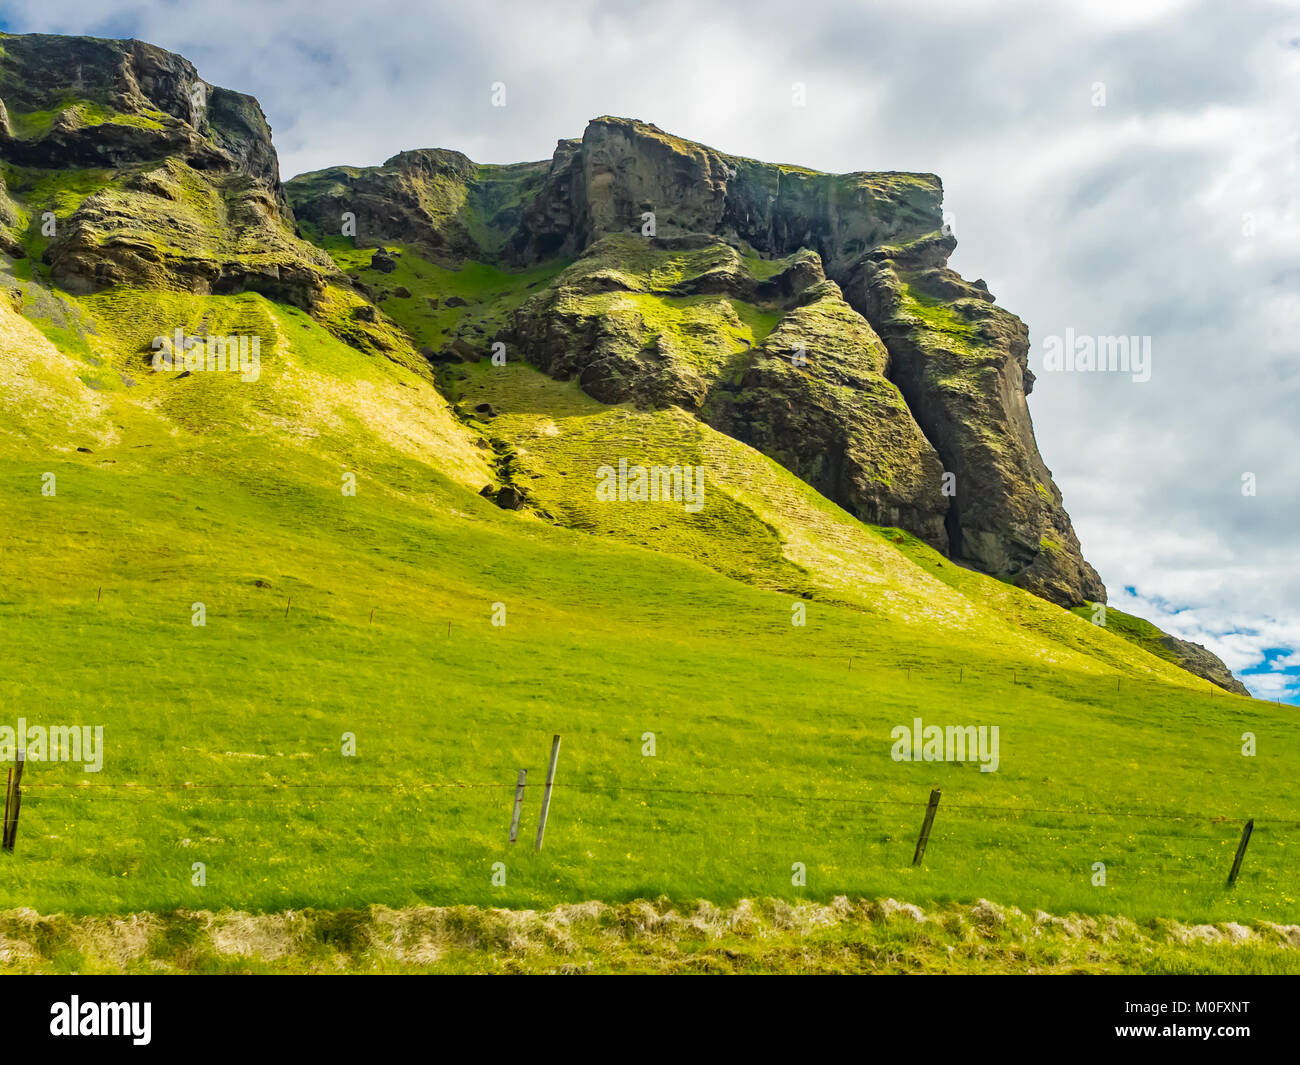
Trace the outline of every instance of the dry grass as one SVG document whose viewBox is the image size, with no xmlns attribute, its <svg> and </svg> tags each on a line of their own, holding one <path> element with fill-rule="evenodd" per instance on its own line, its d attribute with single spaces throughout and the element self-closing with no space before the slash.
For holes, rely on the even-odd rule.
<svg viewBox="0 0 1300 1065">
<path fill-rule="evenodd" d="M 162 973 L 310 972 L 657 973 L 1087 973 L 1300 972 L 1300 925 L 1190 925 L 1160 920 L 1138 924 L 1125 917 L 1031 914 L 982 899 L 972 906 L 952 904 L 927 910 L 889 898 L 870 900 L 839 897 L 826 904 L 746 899 L 726 909 L 702 900 L 686 908 L 664 899 L 611 905 L 595 902 L 561 905 L 544 912 L 462 906 L 289 911 L 277 913 L 186 911 L 113 917 L 42 916 L 28 909 L 0 912 L 0 969 L 7 972 Z"/>
</svg>

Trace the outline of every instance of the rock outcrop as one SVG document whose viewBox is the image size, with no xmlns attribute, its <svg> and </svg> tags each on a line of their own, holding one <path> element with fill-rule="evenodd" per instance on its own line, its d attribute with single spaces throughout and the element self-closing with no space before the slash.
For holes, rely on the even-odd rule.
<svg viewBox="0 0 1300 1065">
<path fill-rule="evenodd" d="M 544 292 L 520 307 L 508 336 L 534 364 L 562 379 L 576 378 L 588 394 L 607 403 L 631 402 L 646 407 L 678 406 L 762 451 L 866 522 L 905 526 L 939 549 L 946 547 L 941 463 L 908 411 L 904 398 L 884 374 L 889 354 L 867 321 L 845 302 L 837 284 L 824 278 L 818 256 L 805 250 L 776 263 L 750 259 L 719 238 L 694 234 L 663 239 L 611 234 L 598 240 Z M 769 276 L 754 276 L 764 266 Z"/>
<path fill-rule="evenodd" d="M 941 183 L 934 175 L 891 172 L 828 174 L 734 156 L 676 137 L 638 120 L 604 117 L 591 121 L 581 139 L 560 141 L 550 162 L 486 168 L 448 151 L 403 152 L 376 169 L 335 168 L 296 178 L 288 190 L 298 216 L 331 233 L 349 210 L 367 243 L 404 242 L 441 262 L 484 261 L 519 267 L 557 258 L 578 258 L 550 290 L 519 311 L 514 329 L 500 334 L 548 372 L 577 379 L 597 399 L 683 407 L 769 454 L 863 520 L 902 526 L 965 563 L 1064 605 L 1105 600 L 1105 587 L 1085 559 L 1056 485 L 1036 446 L 1026 398 L 1032 387 L 1024 322 L 997 306 L 983 282 L 967 282 L 946 266 L 956 241 L 943 228 Z M 730 320 L 673 315 L 663 301 L 707 294 L 729 296 L 790 316 L 767 336 L 743 338 Z M 687 277 L 677 277 L 654 256 L 708 247 L 734 251 Z M 793 287 L 791 271 L 778 265 L 796 255 L 814 273 Z M 829 283 L 814 300 L 796 299 L 815 280 Z M 784 348 L 803 343 L 800 365 Z M 713 351 L 705 368 L 695 356 L 702 347 Z"/>
<path fill-rule="evenodd" d="M 945 265 L 956 241 L 940 233 L 902 246 L 877 249 L 851 268 L 846 281 L 852 301 L 875 323 L 891 353 L 890 375 L 904 395 L 913 416 L 943 458 L 953 492 L 946 520 L 949 556 L 1064 605 L 1105 599 L 1105 589 L 1094 569 L 1084 559 L 1060 494 L 1037 450 L 1026 399 L 1034 380 L 1027 363 L 1028 331 L 1020 319 L 998 307 L 982 282 L 968 283 Z"/>
<path fill-rule="evenodd" d="M 89 292 L 121 283 L 219 293 L 250 290 L 304 307 L 314 302 L 326 278 L 339 275 L 328 256 L 292 234 L 293 216 L 282 187 L 269 127 L 254 98 L 207 84 L 186 59 L 142 42 L 27 35 L 6 37 L 0 61 L 0 86 L 4 121 L 0 123 L 0 154 L 38 216 L 14 221 L 16 248 L 48 265 L 50 280 L 72 292 Z"/>
<path fill-rule="evenodd" d="M 494 167 L 476 164 L 459 152 L 435 148 L 401 152 L 377 167 L 334 167 L 296 177 L 288 189 L 297 218 L 324 236 L 351 235 L 363 246 L 390 243 L 414 245 L 435 261 L 454 265 L 466 259 L 491 260 L 507 254 L 506 246 L 521 230 L 524 199 L 540 188 L 548 166 L 543 162 Z"/>
<path fill-rule="evenodd" d="M 1236 678 L 1221 659 L 1202 645 L 1163 633 L 1159 638 L 1159 645 L 1169 652 L 1169 657 L 1185 670 L 1208 680 L 1224 690 L 1241 695 L 1249 696 L 1250 692 L 1243 683 Z"/>
</svg>

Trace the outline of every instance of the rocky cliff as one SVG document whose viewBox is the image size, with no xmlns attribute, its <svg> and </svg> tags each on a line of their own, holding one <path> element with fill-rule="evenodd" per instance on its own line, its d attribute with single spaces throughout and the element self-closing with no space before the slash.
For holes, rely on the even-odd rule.
<svg viewBox="0 0 1300 1065">
<path fill-rule="evenodd" d="M 318 297 L 324 278 L 338 273 L 326 254 L 295 237 L 268 125 L 255 99 L 206 83 L 186 59 L 143 42 L 26 35 L 4 37 L 0 60 L 0 157 L 5 161 L 6 241 L 9 254 L 36 257 L 49 269 L 50 280 L 71 292 L 85 292 L 128 283 L 218 293 L 250 290 L 305 307 Z M 37 219 L 21 218 L 10 192 L 37 211 Z"/>
</svg>

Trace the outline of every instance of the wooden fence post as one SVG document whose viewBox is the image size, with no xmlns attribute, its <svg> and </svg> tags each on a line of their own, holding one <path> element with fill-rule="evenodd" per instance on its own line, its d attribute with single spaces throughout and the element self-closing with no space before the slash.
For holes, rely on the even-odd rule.
<svg viewBox="0 0 1300 1065">
<path fill-rule="evenodd" d="M 920 835 L 917 844 L 912 863 L 913 867 L 919 865 L 923 859 L 940 798 L 941 789 L 936 788 L 931 791 Z"/>
<path fill-rule="evenodd" d="M 1253 832 L 1253 818 L 1245 825 L 1228 879 L 1228 886 L 1232 886 L 1237 878 L 1250 839 Z"/>
<path fill-rule="evenodd" d="M 6 792 L 5 815 L 2 838 L 0 842 L 4 850 L 12 852 L 14 850 L 21 803 L 21 780 L 25 763 L 25 751 L 21 748 L 17 752 L 15 765 L 10 769 Z"/>
<path fill-rule="evenodd" d="M 527 770 L 521 769 L 518 775 L 514 800 L 512 818 L 509 831 L 509 842 L 512 844 L 516 842 L 525 787 Z"/>
<path fill-rule="evenodd" d="M 549 810 L 561 738 L 558 734 L 553 737 L 551 753 L 544 789 L 535 844 L 535 851 L 541 851 Z"/>
</svg>

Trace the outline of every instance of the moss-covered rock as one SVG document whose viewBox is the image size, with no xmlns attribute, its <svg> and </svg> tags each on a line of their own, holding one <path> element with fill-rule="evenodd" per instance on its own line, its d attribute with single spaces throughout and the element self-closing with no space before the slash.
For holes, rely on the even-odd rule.
<svg viewBox="0 0 1300 1065">
<path fill-rule="evenodd" d="M 255 99 L 207 84 L 186 59 L 142 42 L 27 35 L 5 37 L 0 64 L 0 94 L 4 99 L 4 121 L 0 123 L 0 157 L 6 164 L 6 187 L 15 205 L 0 222 L 24 252 L 42 263 L 52 281 L 72 292 L 92 292 L 123 283 L 207 293 L 256 291 L 306 308 L 337 272 L 327 255 L 293 235 L 293 216 L 283 193 L 269 127 Z"/>
<path fill-rule="evenodd" d="M 545 162 L 504 166 L 476 165 L 460 152 L 437 149 L 400 152 L 378 167 L 335 167 L 298 176 L 285 186 L 297 216 L 325 236 L 344 235 L 346 227 L 359 246 L 395 243 L 416 246 L 425 256 L 444 265 L 509 258 L 508 243 L 517 236 L 525 197 L 539 188 L 548 166 Z"/>
<path fill-rule="evenodd" d="M 605 117 L 590 122 L 581 142 L 562 142 L 544 184 L 523 215 L 526 253 L 611 247 L 614 234 L 629 245 L 652 213 L 658 238 L 685 242 L 709 234 L 751 251 L 749 277 L 763 276 L 764 265 L 800 252 L 815 256 L 825 276 L 841 284 L 847 305 L 866 319 L 886 354 L 872 377 L 813 381 L 828 368 L 843 373 L 849 333 L 836 335 L 805 377 L 797 399 L 785 385 L 791 368 L 778 360 L 746 363 L 740 398 L 708 405 L 739 436 L 791 464 L 793 451 L 782 442 L 808 432 L 826 454 L 790 467 L 857 514 L 886 514 L 903 499 L 926 502 L 874 520 L 902 525 L 933 543 L 948 543 L 952 557 L 1066 605 L 1106 596 L 1098 576 L 1084 559 L 1059 493 L 1037 450 L 1025 397 L 1031 387 L 1024 323 L 997 307 L 982 282 L 968 283 L 946 266 L 955 242 L 942 232 L 942 185 L 934 175 L 888 172 L 835 175 L 726 155 L 636 120 Z M 581 363 L 582 383 L 593 395 L 696 405 L 716 387 L 675 350 L 698 348 L 691 336 L 726 334 L 683 321 L 683 342 L 629 299 L 605 297 L 576 312 L 569 297 L 549 304 L 559 319 L 535 351 L 544 366 L 570 372 Z M 945 532 L 936 535 L 928 494 L 936 452 L 942 473 L 951 473 Z M 807 423 L 833 396 L 841 424 L 874 412 L 852 431 L 829 436 Z M 630 261 L 594 272 L 585 284 L 640 291 L 627 277 L 641 269 Z M 740 285 L 725 263 L 713 269 L 722 290 Z M 822 326 L 835 317 L 804 315 L 791 323 Z M 820 393 L 824 402 L 800 413 L 809 391 Z M 856 442 L 866 438 L 877 441 L 868 457 Z M 910 486 L 882 494 L 882 484 Z"/>
<path fill-rule="evenodd" d="M 610 404 L 630 402 L 646 408 L 680 407 L 767 454 L 864 521 L 908 527 L 936 547 L 945 547 L 942 467 L 895 386 L 884 375 L 889 353 L 869 324 L 844 301 L 837 285 L 824 279 L 816 254 L 796 253 L 755 277 L 744 251 L 717 238 L 695 235 L 652 239 L 614 234 L 600 239 L 547 290 L 519 308 L 510 338 L 532 362 L 561 380 L 576 378 L 587 394 Z"/>
<path fill-rule="evenodd" d="M 1064 605 L 1105 598 L 1104 585 L 1082 554 L 1060 494 L 1037 450 L 1026 398 L 1034 380 L 1027 364 L 1028 332 L 1022 320 L 998 307 L 982 282 L 968 283 L 945 265 L 955 240 L 937 232 L 916 242 L 873 251 L 849 272 L 847 283 L 851 299 L 875 325 L 891 352 L 890 373 L 916 419 L 954 477 L 947 523 L 950 556 Z"/>
<path fill-rule="evenodd" d="M 884 375 L 889 353 L 870 325 L 844 301 L 836 284 L 827 281 L 807 291 L 804 303 L 787 314 L 761 345 L 735 388 L 716 391 L 706 416 L 714 426 L 771 456 L 826 496 L 866 522 L 907 528 L 935 547 L 946 548 L 941 462 L 912 416 L 899 390 Z"/>
<path fill-rule="evenodd" d="M 606 234 L 641 232 L 647 213 L 653 214 L 656 236 L 709 232 L 743 241 L 767 256 L 782 257 L 804 248 L 817 252 L 831 277 L 862 254 L 887 242 L 912 240 L 933 228 L 942 198 L 942 185 L 934 175 L 895 173 L 828 174 L 793 166 L 772 164 L 727 154 L 668 134 L 649 122 L 606 116 L 590 122 L 581 141 L 561 141 L 541 189 L 523 213 L 524 253 L 541 257 L 562 250 L 575 254 Z"/>
</svg>

